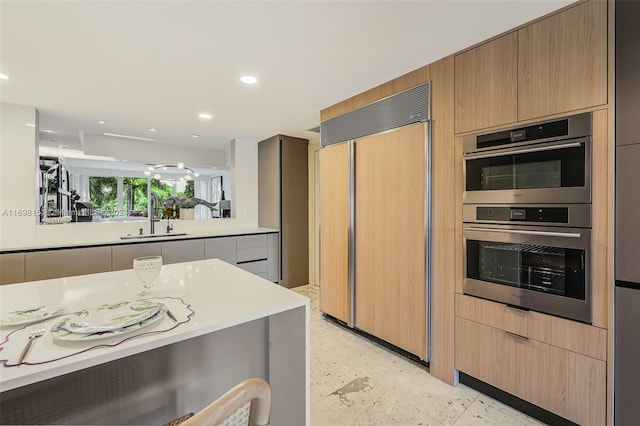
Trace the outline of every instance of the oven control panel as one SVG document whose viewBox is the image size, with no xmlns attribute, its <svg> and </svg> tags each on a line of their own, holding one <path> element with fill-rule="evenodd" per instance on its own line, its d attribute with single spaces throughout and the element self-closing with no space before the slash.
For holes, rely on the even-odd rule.
<svg viewBox="0 0 640 426">
<path fill-rule="evenodd" d="M 463 221 L 467 223 L 505 223 L 532 224 L 566 226 L 591 228 L 591 218 L 590 205 L 585 204 L 563 205 L 481 205 L 465 204 L 463 207 Z"/>
</svg>

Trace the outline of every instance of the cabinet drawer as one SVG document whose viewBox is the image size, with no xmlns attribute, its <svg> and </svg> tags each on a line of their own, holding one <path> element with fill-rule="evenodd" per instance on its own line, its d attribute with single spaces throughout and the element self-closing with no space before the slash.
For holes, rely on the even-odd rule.
<svg viewBox="0 0 640 426">
<path fill-rule="evenodd" d="M 262 234 L 260 235 L 253 235 L 241 236 L 237 237 L 237 248 L 239 249 L 257 247 L 267 247 L 267 234 Z"/>
<path fill-rule="evenodd" d="M 237 264 L 237 268 L 238 267 L 252 273 L 257 274 L 267 274 L 267 260 L 259 260 L 261 261 L 256 261 L 241 263 Z"/>
<path fill-rule="evenodd" d="M 606 423 L 606 363 L 602 361 L 530 339 L 511 334 L 501 330 L 458 317 L 456 321 L 455 350 L 455 368 L 556 414 L 582 425 L 601 425 Z"/>
<path fill-rule="evenodd" d="M 267 259 L 268 255 L 267 254 L 268 250 L 267 245 L 263 247 L 259 247 L 239 248 L 237 250 L 237 262 L 241 262 L 259 260 Z"/>
<path fill-rule="evenodd" d="M 474 321 L 555 346 L 602 360 L 607 360 L 607 330 L 586 324 L 532 311 L 526 311 L 508 307 L 507 305 L 456 293 L 456 315 Z"/>
</svg>

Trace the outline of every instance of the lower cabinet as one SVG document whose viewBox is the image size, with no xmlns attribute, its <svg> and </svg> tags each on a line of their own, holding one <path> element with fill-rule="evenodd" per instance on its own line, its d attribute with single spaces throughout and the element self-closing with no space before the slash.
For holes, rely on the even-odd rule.
<svg viewBox="0 0 640 426">
<path fill-rule="evenodd" d="M 456 316 L 455 351 L 455 368 L 465 373 L 567 419 L 582 425 L 606 425 L 606 362 L 523 336 Z"/>
<path fill-rule="evenodd" d="M 137 257 L 152 256 L 158 256 L 162 254 L 160 241 L 153 243 L 129 244 L 112 246 L 112 270 L 119 270 L 132 269 L 133 265 L 133 259 Z"/>
<path fill-rule="evenodd" d="M 24 253 L 6 253 L 4 254 L 0 254 L 0 285 L 24 282 L 25 280 L 25 257 Z"/>
<path fill-rule="evenodd" d="M 280 270 L 279 251 L 279 233 L 219 237 L 140 243 L 119 244 L 111 246 L 85 247 L 71 249 L 47 250 L 22 253 L 0 253 L 0 285 L 29 281 L 48 279 L 118 270 L 132 269 L 133 259 L 137 257 L 162 255 L 164 264 L 169 264 L 217 258 L 246 270 L 273 282 L 278 282 Z"/>
<path fill-rule="evenodd" d="M 205 246 L 204 239 L 199 239 L 195 240 L 165 241 L 162 244 L 161 250 L 163 259 L 163 264 L 169 264 L 192 261 L 203 260 L 204 258 Z"/>
<path fill-rule="evenodd" d="M 233 265 L 236 265 L 236 237 L 218 237 L 216 238 L 209 238 L 204 241 L 204 258 L 207 259 L 218 258 Z"/>
<path fill-rule="evenodd" d="M 112 266 L 111 257 L 111 246 L 103 246 L 99 247 L 86 247 L 80 248 L 30 252 L 25 253 L 26 273 L 26 281 L 32 281 L 111 271 Z"/>
</svg>

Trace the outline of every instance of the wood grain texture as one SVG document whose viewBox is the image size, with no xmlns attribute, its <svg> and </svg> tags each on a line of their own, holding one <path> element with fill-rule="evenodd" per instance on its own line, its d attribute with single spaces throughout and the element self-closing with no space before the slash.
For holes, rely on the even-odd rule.
<svg viewBox="0 0 640 426">
<path fill-rule="evenodd" d="M 365 331 L 424 359 L 426 355 L 426 302 L 425 255 L 425 124 L 420 123 L 362 138 L 355 142 L 356 229 L 355 260 L 356 273 L 355 326 Z"/>
<path fill-rule="evenodd" d="M 607 5 L 605 1 L 591 0 L 523 28 L 518 33 L 518 120 L 547 116 L 551 114 L 570 111 L 605 104 L 607 100 Z"/>
<path fill-rule="evenodd" d="M 321 122 L 351 111 L 387 97 L 420 85 L 425 83 L 430 80 L 429 75 L 429 66 L 424 66 L 383 84 L 366 91 L 320 111 Z"/>
<path fill-rule="evenodd" d="M 610 301 L 613 294 L 613 271 L 610 267 L 613 261 L 613 246 L 611 242 L 613 216 L 609 214 L 615 192 L 612 187 L 614 178 L 613 173 L 609 166 L 610 162 L 610 147 L 614 142 L 609 140 L 608 119 L 608 110 L 601 110 L 593 113 L 593 131 L 592 148 L 593 152 L 592 179 L 592 258 L 592 273 L 591 277 L 593 305 L 592 310 L 593 326 L 608 328 L 608 321 Z"/>
<path fill-rule="evenodd" d="M 514 32 L 455 56 L 455 132 L 459 133 L 517 121 L 517 73 L 518 33 Z"/>
<path fill-rule="evenodd" d="M 454 80 L 453 76 L 454 58 L 450 56 L 431 65 L 432 97 L 432 160 L 431 164 L 432 176 L 431 256 L 430 321 L 431 336 L 430 373 L 435 377 L 452 385 L 457 383 L 454 361 L 455 340 L 454 335 L 454 321 L 456 265 L 457 260 L 455 242 L 453 238 L 457 224 L 455 190 L 456 186 L 455 169 L 451 166 L 455 163 L 453 132 L 453 100 Z"/>
<path fill-rule="evenodd" d="M 510 308 L 503 304 L 460 294 L 456 294 L 456 315 L 477 322 L 575 352 L 605 361 L 607 357 L 607 330 L 582 323 L 531 311 L 526 311 Z"/>
<path fill-rule="evenodd" d="M 602 425 L 605 421 L 606 362 L 602 361 L 537 341 L 508 334 L 501 330 L 457 317 L 456 322 L 456 367 L 462 371 L 554 413 L 582 425 Z"/>
<path fill-rule="evenodd" d="M 348 218 L 349 214 L 348 199 L 348 145 L 344 143 L 324 148 L 319 151 L 320 197 L 320 310 L 345 322 L 349 321 L 348 255 Z"/>
</svg>

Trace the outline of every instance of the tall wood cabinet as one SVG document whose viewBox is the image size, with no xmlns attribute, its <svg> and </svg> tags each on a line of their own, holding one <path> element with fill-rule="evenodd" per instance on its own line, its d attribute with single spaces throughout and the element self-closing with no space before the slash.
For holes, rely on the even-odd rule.
<svg viewBox="0 0 640 426">
<path fill-rule="evenodd" d="M 425 213 L 426 127 L 424 123 L 418 123 L 387 132 L 358 139 L 355 143 L 355 221 L 356 225 L 355 254 L 356 281 L 355 292 L 355 326 L 424 359 L 426 355 L 426 326 Z"/>
<path fill-rule="evenodd" d="M 346 323 L 350 323 L 350 301 L 348 275 L 349 254 L 348 249 L 349 215 L 349 143 L 342 143 L 323 148 L 319 151 L 320 197 L 320 310 Z"/>
<path fill-rule="evenodd" d="M 607 104 L 607 2 L 599 0 L 584 2 L 455 56 L 455 132 L 460 133 L 592 107 Z"/>
</svg>

